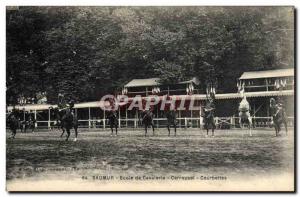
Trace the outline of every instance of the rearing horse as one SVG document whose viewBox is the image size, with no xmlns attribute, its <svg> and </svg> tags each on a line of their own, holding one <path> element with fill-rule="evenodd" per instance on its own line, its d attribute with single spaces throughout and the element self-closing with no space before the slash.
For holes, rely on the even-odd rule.
<svg viewBox="0 0 300 197">
<path fill-rule="evenodd" d="M 216 127 L 214 117 L 215 110 L 215 106 L 213 96 L 207 98 L 205 107 L 204 108 L 204 127 L 207 131 L 207 135 L 206 135 L 207 137 L 209 133 L 209 129 L 212 129 L 212 135 L 214 138 L 214 131 Z"/>
<path fill-rule="evenodd" d="M 243 98 L 239 105 L 239 123 L 241 128 L 243 128 L 245 123 L 246 125 L 247 123 L 249 130 L 249 135 L 252 136 L 252 120 L 249 110 L 250 112 L 250 106 L 248 101 L 247 100 L 245 95 L 243 93 Z"/>
<path fill-rule="evenodd" d="M 153 113 L 149 110 L 143 110 L 141 113 L 140 118 L 139 116 L 139 121 L 144 125 L 145 129 L 145 137 L 147 134 L 147 129 L 150 125 L 152 126 L 153 134 L 154 136 L 154 128 L 153 117 Z"/>
<path fill-rule="evenodd" d="M 78 120 L 76 116 L 72 111 L 72 108 L 69 108 L 60 110 L 57 108 L 55 108 L 54 111 L 55 114 L 57 119 L 58 126 L 62 129 L 62 133 L 60 137 L 62 137 L 65 131 L 67 131 L 67 135 L 66 140 L 67 142 L 70 136 L 70 131 L 73 127 L 75 131 L 75 137 L 74 141 L 77 141 L 78 131 L 77 132 L 78 126 Z"/>
<path fill-rule="evenodd" d="M 107 120 L 108 118 L 108 122 L 110 126 L 111 130 L 111 136 L 113 136 L 113 129 L 114 127 L 116 131 L 116 135 L 117 137 L 118 129 L 117 131 L 118 125 L 118 120 L 117 115 L 115 111 L 108 111 L 108 113 L 106 117 Z"/>
<path fill-rule="evenodd" d="M 170 136 L 170 126 L 173 125 L 175 134 L 174 134 L 176 137 L 176 129 L 177 125 L 176 116 L 176 112 L 173 110 L 169 110 L 165 112 L 165 115 L 167 119 L 167 126 L 168 132 L 168 136 Z"/>
<path fill-rule="evenodd" d="M 275 135 L 278 136 L 281 129 L 281 124 L 285 124 L 284 125 L 286 132 L 286 136 L 288 131 L 287 126 L 287 117 L 284 109 L 280 103 L 275 104 L 277 103 L 276 102 L 274 98 L 271 98 L 270 101 L 270 107 L 272 116 L 272 120 L 274 124 L 275 131 Z"/>
</svg>

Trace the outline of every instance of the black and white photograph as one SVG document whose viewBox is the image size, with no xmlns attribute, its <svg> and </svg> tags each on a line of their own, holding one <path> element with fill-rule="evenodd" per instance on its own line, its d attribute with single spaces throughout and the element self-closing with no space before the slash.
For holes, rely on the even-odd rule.
<svg viewBox="0 0 300 197">
<path fill-rule="evenodd" d="M 27 6 L 7 5 L 5 14 L 6 118 L 6 147 L 6 191 L 11 192 L 172 192 L 180 191 L 193 192 L 295 192 L 296 95 L 295 30 L 295 7 L 291 6 L 49 6 Z"/>
</svg>

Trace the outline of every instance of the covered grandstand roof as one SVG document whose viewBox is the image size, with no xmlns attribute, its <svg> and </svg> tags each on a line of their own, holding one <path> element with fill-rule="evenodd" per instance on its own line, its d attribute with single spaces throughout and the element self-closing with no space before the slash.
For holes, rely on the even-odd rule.
<svg viewBox="0 0 300 197">
<path fill-rule="evenodd" d="M 161 84 L 159 82 L 160 78 L 149 78 L 145 79 L 134 79 L 132 80 L 123 87 L 138 87 L 153 86 L 157 86 Z M 199 84 L 199 80 L 195 77 L 192 78 L 192 79 L 185 81 L 180 82 L 177 84 L 184 84 L 193 83 L 197 85 Z"/>
<path fill-rule="evenodd" d="M 130 82 L 125 85 L 125 87 L 135 87 L 150 86 L 155 86 L 159 85 L 159 78 L 149 78 L 147 79 L 134 79 L 130 81 Z"/>
<path fill-rule="evenodd" d="M 274 70 L 256 71 L 244 72 L 239 79 L 241 80 L 248 79 L 268 78 L 283 77 L 287 77 L 294 76 L 294 69 L 292 68 L 288 68 L 290 69 L 278 69 Z"/>
</svg>

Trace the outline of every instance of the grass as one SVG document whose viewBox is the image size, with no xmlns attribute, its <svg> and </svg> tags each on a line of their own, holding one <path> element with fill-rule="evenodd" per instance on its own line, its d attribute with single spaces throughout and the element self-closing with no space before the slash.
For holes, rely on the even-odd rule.
<svg viewBox="0 0 300 197">
<path fill-rule="evenodd" d="M 79 177 L 83 175 L 106 174 L 121 174 L 132 175 L 136 174 L 151 175 L 160 174 L 164 175 L 173 174 L 199 174 L 203 173 L 220 175 L 229 173 L 233 176 L 243 174 L 267 174 L 286 171 L 293 168 L 294 155 L 293 134 L 291 129 L 288 136 L 274 137 L 274 130 L 253 130 L 253 138 L 247 135 L 246 131 L 237 130 L 231 131 L 221 130 L 217 130 L 214 138 L 205 136 L 205 132 L 196 129 L 182 130 L 178 130 L 178 136 L 167 136 L 167 129 L 161 129 L 156 131 L 156 135 L 152 137 L 152 131 L 144 138 L 142 130 L 121 130 L 118 136 L 110 136 L 110 131 L 95 131 L 79 130 L 79 137 L 77 142 L 70 141 L 66 142 L 59 137 L 60 133 L 56 131 L 30 133 L 22 134 L 18 133 L 15 140 L 7 139 L 7 144 L 6 148 L 7 156 L 6 162 L 7 168 L 7 179 L 10 180 L 18 178 L 35 178 L 48 176 L 68 178 L 72 176 Z M 75 137 L 73 132 L 70 137 Z M 60 172 L 60 168 L 65 169 Z"/>
</svg>

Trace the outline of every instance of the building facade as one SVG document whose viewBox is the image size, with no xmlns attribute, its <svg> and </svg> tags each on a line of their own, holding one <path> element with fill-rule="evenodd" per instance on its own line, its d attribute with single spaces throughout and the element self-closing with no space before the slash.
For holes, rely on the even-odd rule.
<svg viewBox="0 0 300 197">
<path fill-rule="evenodd" d="M 285 104 L 289 120 L 289 126 L 294 126 L 294 69 L 279 69 L 277 70 L 247 72 L 243 73 L 239 79 L 237 79 L 237 92 L 233 93 L 216 94 L 216 123 L 219 128 L 233 128 L 238 127 L 238 105 L 241 100 L 241 95 L 238 91 L 243 88 L 246 96 L 251 106 L 250 112 L 256 127 L 268 127 L 270 122 L 269 103 L 270 98 L 280 98 Z M 147 79 L 134 79 L 124 85 L 119 95 L 125 95 L 129 98 L 129 102 L 125 105 L 120 106 L 118 110 L 120 128 L 134 128 L 138 127 L 138 109 L 129 110 L 130 102 L 135 96 L 139 95 L 143 100 L 155 95 L 162 100 L 167 97 L 176 101 L 175 105 L 179 127 L 184 128 L 194 127 L 195 128 L 202 128 L 203 124 L 202 116 L 202 106 L 204 106 L 206 98 L 206 94 L 200 91 L 201 85 L 196 77 L 189 80 L 167 85 L 159 83 L 159 78 L 151 78 Z M 105 101 L 88 102 L 75 104 L 74 108 L 80 123 L 80 127 L 91 128 L 107 128 L 106 111 L 101 108 L 106 104 Z M 56 107 L 55 105 L 39 104 L 29 104 L 31 105 L 15 106 L 14 107 L 24 112 L 24 117 L 20 118 L 27 119 L 25 114 L 31 113 L 37 121 L 36 126 L 40 128 L 51 128 L 55 123 L 55 116 L 49 107 Z M 166 119 L 164 116 L 164 110 L 161 110 L 161 102 L 158 102 L 153 108 L 153 112 L 155 116 L 154 121 L 156 127 L 166 127 Z M 196 109 L 189 110 L 191 102 Z M 13 107 L 8 105 L 7 112 L 11 111 Z M 184 109 L 181 104 L 184 99 Z"/>
</svg>

